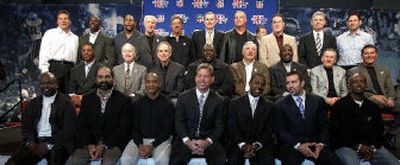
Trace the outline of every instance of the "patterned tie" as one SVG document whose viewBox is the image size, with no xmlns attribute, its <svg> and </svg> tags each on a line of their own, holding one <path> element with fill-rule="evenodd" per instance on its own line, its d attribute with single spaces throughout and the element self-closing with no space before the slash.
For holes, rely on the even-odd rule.
<svg viewBox="0 0 400 165">
<path fill-rule="evenodd" d="M 321 54 L 322 44 L 320 36 L 320 32 L 319 34 L 318 32 L 315 40 L 316 48 L 318 55 L 319 57 Z"/>
<path fill-rule="evenodd" d="M 195 136 L 198 138 L 200 137 L 200 127 L 203 114 L 205 99 L 205 98 L 204 94 L 201 94 L 199 100 L 198 99 L 199 107 L 199 119 L 197 127 Z"/>
<path fill-rule="evenodd" d="M 125 90 L 124 90 L 126 94 L 128 91 L 129 86 L 130 74 L 130 65 L 127 65 L 127 69 L 125 75 Z"/>
<path fill-rule="evenodd" d="M 213 42 L 212 37 L 212 31 L 207 31 L 208 35 L 207 42 L 207 44 L 212 45 Z"/>
<path fill-rule="evenodd" d="M 257 106 L 257 99 L 253 98 L 253 101 L 252 99 L 251 103 L 252 117 L 254 118 L 255 111 Z"/>
<path fill-rule="evenodd" d="M 297 96 L 296 101 L 299 109 L 301 113 L 303 119 L 305 119 L 305 108 L 303 103 L 303 99 L 299 96 Z"/>
</svg>

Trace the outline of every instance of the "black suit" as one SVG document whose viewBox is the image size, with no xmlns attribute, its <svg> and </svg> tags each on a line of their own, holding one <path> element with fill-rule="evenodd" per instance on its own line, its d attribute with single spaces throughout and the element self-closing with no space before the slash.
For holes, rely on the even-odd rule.
<svg viewBox="0 0 400 165">
<path fill-rule="evenodd" d="M 158 64 L 153 68 L 150 70 L 154 72 L 160 77 L 161 83 L 162 93 L 172 98 L 177 96 L 178 94 L 184 90 L 185 70 L 185 68 L 181 65 L 177 63 L 171 61 L 164 70 L 161 65 L 162 64 Z"/>
<path fill-rule="evenodd" d="M 92 92 L 83 96 L 82 101 L 80 114 L 78 120 L 79 142 L 81 148 L 90 144 L 98 144 L 102 143 L 111 149 L 116 146 L 122 150 L 127 143 L 127 128 L 128 124 L 126 119 L 127 111 L 130 106 L 130 101 L 125 95 L 121 93 L 116 90 L 113 90 L 111 96 L 107 102 L 104 113 L 101 112 L 101 101 L 99 97 L 96 93 L 97 91 Z"/>
<path fill-rule="evenodd" d="M 271 91 L 270 95 L 274 96 L 274 100 L 278 100 L 279 98 L 283 97 L 282 95 L 286 90 L 287 92 L 286 85 L 286 76 L 287 72 L 284 66 L 282 61 L 281 61 L 276 64 L 270 67 L 269 66 L 269 71 L 271 83 Z M 311 90 L 311 86 L 309 80 L 306 66 L 296 62 L 292 62 L 291 69 L 291 71 L 296 71 L 301 74 L 306 83 L 305 86 L 306 91 L 310 91 Z"/>
<path fill-rule="evenodd" d="M 146 35 L 143 35 L 138 38 L 135 42 L 138 54 L 137 57 L 136 62 L 137 62 L 148 68 L 151 68 L 155 66 L 157 62 L 156 51 L 157 46 L 159 42 L 164 41 L 164 37 L 161 36 L 156 34 L 153 37 L 152 45 L 150 46 Z"/>
<path fill-rule="evenodd" d="M 197 31 L 193 32 L 192 37 L 192 42 L 194 47 L 195 53 L 195 58 L 198 59 L 202 58 L 203 54 L 203 48 L 206 43 L 206 30 L 200 30 L 202 31 Z M 222 45 L 224 40 L 224 35 L 222 32 L 216 31 L 214 29 L 213 47 L 214 45 L 216 56 L 217 54 L 217 58 L 219 58 L 221 50 Z"/>
<path fill-rule="evenodd" d="M 322 56 L 318 55 L 317 50 L 315 44 L 315 38 L 314 40 L 313 32 L 309 32 L 301 37 L 299 43 L 298 50 L 299 58 L 299 62 L 305 65 L 309 68 L 312 68 L 322 63 L 321 61 L 321 57 Z M 324 36 L 323 43 L 321 50 L 321 54 L 325 49 L 329 48 L 332 48 L 336 50 L 337 46 L 336 45 L 336 38 L 328 33 L 324 32 Z"/>
<path fill-rule="evenodd" d="M 225 164 L 225 153 L 219 140 L 224 131 L 225 117 L 225 111 L 224 98 L 211 89 L 210 92 L 204 103 L 204 107 L 203 114 L 200 126 L 200 130 L 199 137 L 195 137 L 200 114 L 198 101 L 195 88 L 190 89 L 179 95 L 176 107 L 175 116 L 175 120 L 176 138 L 172 147 L 170 164 L 187 164 L 190 160 L 192 155 L 190 150 L 182 141 L 183 137 L 188 137 L 190 139 L 203 139 L 210 138 L 213 142 L 204 152 L 208 164 Z"/>
<path fill-rule="evenodd" d="M 75 67 L 71 70 L 69 87 L 68 89 L 68 93 L 74 93 L 80 95 L 88 93 L 94 91 L 96 88 L 96 72 L 99 65 L 97 61 L 95 61 L 90 68 L 90 69 L 87 76 L 85 78 L 85 66 L 84 62 L 81 63 Z"/>
<path fill-rule="evenodd" d="M 94 43 L 94 51 L 96 59 L 98 62 L 111 68 L 116 64 L 115 52 L 114 48 L 114 43 L 112 39 L 101 32 L 100 31 Z M 89 34 L 85 34 L 79 38 L 79 44 L 78 55 L 79 53 L 78 60 L 82 62 L 82 46 L 87 43 L 89 43 Z"/>
<path fill-rule="evenodd" d="M 254 119 L 252 116 L 252 112 L 250 104 L 249 96 L 247 94 L 232 101 L 228 113 L 228 154 L 228 164 L 244 164 L 244 159 L 242 150 L 238 146 L 238 144 L 243 142 L 247 144 L 252 144 L 255 142 L 260 142 L 263 147 L 256 152 L 256 157 L 250 160 L 251 164 L 273 164 L 274 160 L 274 156 L 273 153 L 275 149 L 273 134 L 273 121 L 275 110 L 275 106 L 271 102 L 267 101 L 260 97 L 255 110 Z"/>
<path fill-rule="evenodd" d="M 53 103 L 52 104 L 49 118 L 49 122 L 51 126 L 51 131 L 52 137 L 47 141 L 55 146 L 49 152 L 46 158 L 50 164 L 64 164 L 68 157 L 74 150 L 74 143 L 76 124 L 76 116 L 75 111 L 71 102 L 67 96 L 59 92 L 58 92 Z M 42 158 L 32 155 L 28 148 L 27 143 L 39 143 L 38 131 L 37 126 L 41 118 L 42 112 L 43 102 L 43 98 L 44 97 L 40 96 L 35 98 L 28 103 L 26 111 L 22 115 L 22 126 L 23 146 L 20 151 L 11 158 L 8 163 L 14 162 L 16 165 L 23 164 L 34 164 L 40 161 Z"/>
<path fill-rule="evenodd" d="M 306 94 L 305 99 L 305 119 L 303 119 L 299 109 L 294 99 L 289 95 L 281 99 L 276 102 L 277 111 L 275 121 L 275 129 L 277 136 L 279 148 L 279 155 L 283 164 L 300 164 L 306 157 L 302 155 L 299 151 L 295 150 L 294 146 L 299 143 L 311 142 L 322 143 L 328 145 L 329 131 L 326 115 L 326 110 L 327 106 L 321 97 L 311 94 Z M 321 151 L 319 159 L 307 158 L 318 164 L 337 164 L 336 160 L 331 151 L 326 147 Z"/>
</svg>

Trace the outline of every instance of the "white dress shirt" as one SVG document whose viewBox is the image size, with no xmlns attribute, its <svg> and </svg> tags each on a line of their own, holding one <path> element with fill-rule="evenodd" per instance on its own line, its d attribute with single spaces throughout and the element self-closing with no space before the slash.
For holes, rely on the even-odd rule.
<svg viewBox="0 0 400 165">
<path fill-rule="evenodd" d="M 75 34 L 70 31 L 66 33 L 59 27 L 46 31 L 42 39 L 40 48 L 39 57 L 39 68 L 42 73 L 49 71 L 49 65 L 50 67 L 49 60 L 66 61 L 75 63 L 77 59 L 78 43 L 79 38 Z"/>
<path fill-rule="evenodd" d="M 243 63 L 245 64 L 246 78 L 245 87 L 245 91 L 249 91 L 250 88 L 249 83 L 252 75 L 253 67 L 254 69 L 253 65 L 254 67 L 254 61 L 250 62 L 249 64 Z"/>
<path fill-rule="evenodd" d="M 84 62 L 85 66 L 84 64 L 85 72 L 85 77 L 87 77 L 89 72 L 95 61 L 94 59 L 92 62 L 88 63 Z"/>
<path fill-rule="evenodd" d="M 89 42 L 93 44 L 94 44 L 100 31 L 99 29 L 99 31 L 92 33 L 90 31 L 89 36 Z"/>
<path fill-rule="evenodd" d="M 43 96 L 42 107 L 41 112 L 41 116 L 38 124 L 37 125 L 38 137 L 51 137 L 52 135 L 51 124 L 50 126 L 49 119 L 51 111 L 51 106 L 54 101 L 57 94 L 54 95 L 49 97 Z"/>
</svg>

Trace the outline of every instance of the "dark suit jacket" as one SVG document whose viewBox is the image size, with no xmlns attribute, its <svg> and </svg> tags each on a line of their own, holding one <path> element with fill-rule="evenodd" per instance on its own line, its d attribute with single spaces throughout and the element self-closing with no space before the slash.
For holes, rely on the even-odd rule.
<svg viewBox="0 0 400 165">
<path fill-rule="evenodd" d="M 117 146 L 123 149 L 127 142 L 127 130 L 128 123 L 127 118 L 127 111 L 130 106 L 130 100 L 124 95 L 117 90 L 113 90 L 111 96 L 107 102 L 104 113 L 101 112 L 101 99 L 97 96 L 96 91 L 90 93 L 83 96 L 82 101 L 80 114 L 78 120 L 78 130 L 80 139 L 79 141 L 80 147 L 86 146 L 89 144 L 97 144 L 102 143 L 110 148 Z"/>
<path fill-rule="evenodd" d="M 280 60 L 280 62 L 274 65 L 269 68 L 269 72 L 271 81 L 271 95 L 275 97 L 275 99 L 279 99 L 286 90 L 287 92 L 286 85 L 286 76 L 287 72 L 282 62 Z M 305 87 L 306 91 L 310 91 L 311 89 L 311 85 L 310 85 L 306 66 L 296 62 L 292 62 L 291 69 L 291 71 L 296 71 L 300 73 L 305 80 L 306 82 Z"/>
<path fill-rule="evenodd" d="M 157 73 L 161 80 L 161 83 L 162 93 L 167 95 L 170 97 L 177 97 L 178 94 L 184 90 L 185 84 L 184 85 L 185 77 L 185 68 L 181 65 L 177 63 L 170 61 L 167 67 L 165 75 L 163 69 L 161 66 L 161 64 L 157 64 L 156 66 L 151 69 L 151 71 Z"/>
<path fill-rule="evenodd" d="M 315 40 L 313 34 L 313 32 L 309 32 L 301 37 L 299 43 L 298 50 L 299 58 L 299 62 L 307 66 L 308 68 L 312 68 L 322 63 L 321 61 L 321 57 L 317 52 L 315 44 Z M 329 48 L 332 48 L 337 49 L 336 42 L 336 38 L 330 34 L 325 32 L 324 31 L 324 36 L 323 43 L 321 51 L 321 54 L 325 49 Z"/>
<path fill-rule="evenodd" d="M 234 79 L 235 94 L 239 95 L 243 95 L 247 92 L 245 92 L 246 82 L 246 74 L 245 65 L 243 61 L 239 61 L 241 62 L 234 63 L 230 65 L 231 72 Z M 253 69 L 252 74 L 259 73 L 263 74 L 266 78 L 266 82 L 263 94 L 266 95 L 270 92 L 270 83 L 269 70 L 266 65 L 257 61 L 255 61 L 253 65 Z"/>
<path fill-rule="evenodd" d="M 60 92 L 58 92 L 54 101 L 51 106 L 51 110 L 49 120 L 51 127 L 52 133 L 52 137 L 50 143 L 57 145 L 63 146 L 70 153 L 72 153 L 74 149 L 74 141 L 76 130 L 76 116 L 75 111 L 71 102 L 69 98 L 65 95 Z M 29 142 L 37 142 L 38 134 L 37 126 L 39 122 L 41 117 L 43 96 L 38 96 L 30 101 L 27 106 L 26 110 L 22 115 L 22 129 L 23 143 L 25 144 Z"/>
<path fill-rule="evenodd" d="M 115 49 L 113 40 L 101 32 L 99 32 L 94 44 L 94 48 L 96 60 L 100 63 L 105 65 L 111 68 L 116 64 L 116 57 L 114 47 Z M 89 42 L 89 34 L 85 34 L 79 38 L 79 47 L 78 52 L 79 56 L 78 60 L 81 60 L 82 54 L 81 55 L 82 48 L 81 48 L 84 44 Z"/>
<path fill-rule="evenodd" d="M 83 62 L 79 64 L 71 70 L 70 77 L 70 81 L 69 86 L 68 93 L 74 93 L 80 95 L 88 93 L 95 90 L 96 88 L 96 72 L 99 65 L 97 61 L 95 61 L 92 65 L 89 72 L 87 77 L 85 77 L 85 66 L 84 62 Z"/>
<path fill-rule="evenodd" d="M 156 51 L 157 46 L 159 42 L 164 41 L 164 37 L 163 37 L 159 35 L 154 35 L 154 37 L 152 43 L 152 51 L 146 36 L 147 35 L 141 35 L 135 42 L 138 54 L 136 60 L 138 63 L 148 68 L 151 68 L 155 66 L 157 62 Z"/>
<path fill-rule="evenodd" d="M 203 48 L 206 43 L 206 30 L 200 30 L 202 31 L 197 31 L 193 32 L 192 37 L 192 42 L 194 47 L 195 53 L 195 58 L 197 59 L 201 59 L 203 55 Z M 213 43 L 217 57 L 218 59 L 219 57 L 221 52 L 221 48 L 224 40 L 224 33 L 214 30 L 214 34 Z"/>
<path fill-rule="evenodd" d="M 228 65 L 225 63 L 217 59 L 214 59 L 210 64 L 213 66 L 214 70 L 214 75 L 215 79 L 213 84 L 211 86 L 212 89 L 215 90 L 221 95 L 230 97 L 232 95 L 234 86 L 234 81 Z M 195 77 L 197 72 L 196 70 L 198 65 L 199 65 L 204 62 L 202 61 L 204 60 L 200 59 L 192 63 L 188 66 L 188 71 L 186 75 L 185 83 L 186 89 L 189 89 L 195 87 Z"/>
<path fill-rule="evenodd" d="M 273 132 L 273 121 L 275 110 L 275 106 L 270 102 L 264 100 L 261 96 L 257 104 L 257 105 L 253 119 L 249 98 L 249 95 L 245 95 L 231 101 L 230 108 L 228 112 L 228 132 L 229 144 L 233 146 L 230 147 L 237 147 L 238 143 L 244 142 L 247 144 L 251 144 L 255 142 L 261 142 L 262 146 L 271 152 L 274 150 L 274 140 L 272 136 Z"/>
<path fill-rule="evenodd" d="M 196 88 L 193 88 L 184 92 L 179 95 L 176 107 L 175 116 L 175 127 L 178 140 L 182 142 L 181 139 L 185 137 L 189 137 L 191 139 L 195 138 L 200 113 L 199 106 L 196 93 Z M 220 137 L 224 131 L 225 117 L 225 111 L 224 98 L 211 89 L 210 92 L 205 102 L 204 107 L 203 114 L 200 126 L 200 138 L 203 139 L 210 138 L 214 142 L 218 142 Z"/>
<path fill-rule="evenodd" d="M 326 111 L 326 106 L 325 102 L 321 97 L 311 94 L 306 94 L 305 103 L 305 119 L 303 119 L 301 113 L 291 95 L 289 95 L 277 101 L 276 104 L 277 111 L 275 121 L 275 130 L 277 134 L 278 143 L 281 149 L 287 147 L 292 149 L 297 143 L 312 142 L 328 144 L 328 137 L 329 135 L 328 126 L 325 113 Z"/>
<path fill-rule="evenodd" d="M 231 64 L 239 61 L 242 60 L 242 52 L 236 52 L 237 42 L 233 36 L 234 34 L 234 29 L 232 29 L 225 34 L 224 41 L 221 50 L 219 58 L 222 62 L 223 61 L 228 64 Z M 247 41 L 252 41 L 256 42 L 255 39 L 255 35 L 253 34 L 249 31 L 247 31 L 246 34 Z"/>
</svg>

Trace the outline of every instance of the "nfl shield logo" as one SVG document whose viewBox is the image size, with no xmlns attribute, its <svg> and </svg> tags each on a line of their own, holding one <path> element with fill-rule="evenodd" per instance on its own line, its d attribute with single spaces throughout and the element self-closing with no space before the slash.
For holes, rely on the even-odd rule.
<svg viewBox="0 0 400 165">
<path fill-rule="evenodd" d="M 264 1 L 262 0 L 257 0 L 256 3 L 256 8 L 258 9 L 262 9 L 264 6 Z"/>
<path fill-rule="evenodd" d="M 152 3 L 153 4 L 155 8 L 166 8 L 168 6 L 169 2 L 166 0 L 153 0 Z"/>
<path fill-rule="evenodd" d="M 219 24 L 226 24 L 228 20 L 228 18 L 226 18 L 224 14 L 216 14 L 216 22 Z"/>
<path fill-rule="evenodd" d="M 176 14 L 173 16 L 177 16 L 181 18 L 182 18 L 184 24 L 185 23 L 186 23 L 189 18 L 189 17 L 184 14 Z"/>
<path fill-rule="evenodd" d="M 194 8 L 200 8 L 198 9 L 202 8 L 206 8 L 208 6 L 209 2 L 205 0 L 193 0 L 192 4 Z"/>
<path fill-rule="evenodd" d="M 216 7 L 219 8 L 224 8 L 224 0 L 217 0 L 217 2 Z"/>
<path fill-rule="evenodd" d="M 156 22 L 159 23 L 163 23 L 165 20 L 165 15 L 156 15 Z"/>
<path fill-rule="evenodd" d="M 204 21 L 204 15 L 200 14 L 197 14 L 196 17 L 196 23 L 203 23 Z"/>
<path fill-rule="evenodd" d="M 253 24 L 258 25 L 263 25 L 267 23 L 267 18 L 264 17 L 264 15 L 253 15 L 253 17 L 251 19 Z"/>
<path fill-rule="evenodd" d="M 176 0 L 176 6 L 180 8 L 182 8 L 184 5 L 184 0 Z"/>
<path fill-rule="evenodd" d="M 248 2 L 247 2 L 244 0 L 233 0 L 232 4 L 233 8 L 238 9 L 242 9 L 247 8 Z"/>
</svg>

